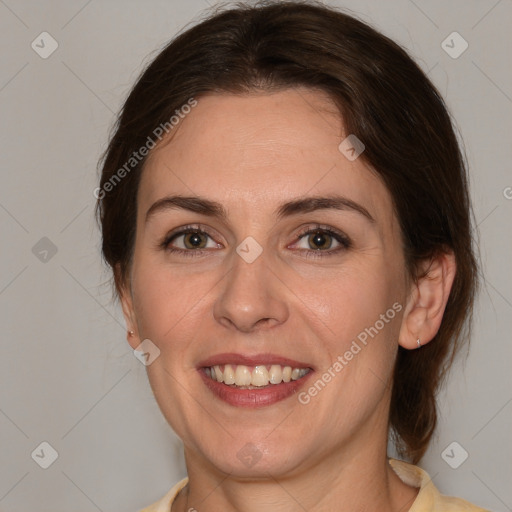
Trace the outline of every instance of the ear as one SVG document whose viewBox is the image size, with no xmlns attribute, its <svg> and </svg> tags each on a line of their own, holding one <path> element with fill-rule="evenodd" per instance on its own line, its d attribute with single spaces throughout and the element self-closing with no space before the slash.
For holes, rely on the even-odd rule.
<svg viewBox="0 0 512 512">
<path fill-rule="evenodd" d="M 127 327 L 127 331 L 126 338 L 132 349 L 136 349 L 140 344 L 140 339 L 133 304 L 133 300 L 131 292 L 131 284 L 122 278 L 119 265 L 116 265 L 114 270 L 115 276 L 115 281 L 119 295 L 123 313 Z"/>
<path fill-rule="evenodd" d="M 419 348 L 417 341 L 419 339 L 422 346 L 432 340 L 439 330 L 456 272 L 456 263 L 453 251 L 439 253 L 431 259 L 425 261 L 420 268 L 421 276 L 412 286 L 403 317 L 398 341 L 403 348 L 410 349 Z"/>
</svg>

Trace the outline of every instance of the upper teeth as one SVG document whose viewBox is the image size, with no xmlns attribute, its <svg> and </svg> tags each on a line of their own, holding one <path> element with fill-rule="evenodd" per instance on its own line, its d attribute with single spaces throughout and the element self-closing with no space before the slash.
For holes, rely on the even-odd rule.
<svg viewBox="0 0 512 512">
<path fill-rule="evenodd" d="M 308 368 L 293 368 L 289 366 L 273 365 L 268 366 L 262 365 L 251 367 L 243 365 L 236 365 L 226 364 L 223 369 L 219 364 L 205 369 L 207 375 L 214 380 L 230 385 L 243 386 L 253 386 L 260 387 L 283 382 L 287 383 L 291 380 L 296 380 L 307 374 L 311 370 Z"/>
</svg>

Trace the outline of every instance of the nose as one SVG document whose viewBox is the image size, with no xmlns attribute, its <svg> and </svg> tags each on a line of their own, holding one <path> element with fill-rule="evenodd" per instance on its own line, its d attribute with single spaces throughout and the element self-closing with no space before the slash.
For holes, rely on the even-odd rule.
<svg viewBox="0 0 512 512">
<path fill-rule="evenodd" d="M 247 333 L 276 326 L 285 322 L 290 314 L 286 300 L 286 288 L 278 277 L 275 271 L 271 270 L 264 251 L 253 263 L 246 262 L 237 253 L 233 254 L 232 267 L 220 284 L 221 288 L 219 295 L 215 301 L 213 314 L 216 320 L 224 326 Z"/>
</svg>

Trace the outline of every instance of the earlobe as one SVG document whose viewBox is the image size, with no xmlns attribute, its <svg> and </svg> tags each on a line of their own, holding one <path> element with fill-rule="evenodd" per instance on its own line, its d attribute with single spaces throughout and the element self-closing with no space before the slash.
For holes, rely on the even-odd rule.
<svg viewBox="0 0 512 512">
<path fill-rule="evenodd" d="M 120 269 L 116 266 L 115 272 L 117 273 L 116 278 L 116 284 L 122 308 L 123 314 L 127 327 L 127 333 L 126 338 L 131 347 L 134 349 L 139 345 L 139 339 L 136 318 L 133 306 L 133 301 L 131 293 L 131 288 L 128 283 L 126 283 L 119 278 L 120 274 Z"/>
<path fill-rule="evenodd" d="M 456 264 L 454 255 L 452 251 L 439 253 L 430 260 L 424 262 L 421 275 L 413 285 L 403 318 L 399 338 L 399 344 L 405 349 L 416 349 L 430 342 L 435 336 L 440 328 L 446 305 L 448 301 L 456 272 Z"/>
</svg>

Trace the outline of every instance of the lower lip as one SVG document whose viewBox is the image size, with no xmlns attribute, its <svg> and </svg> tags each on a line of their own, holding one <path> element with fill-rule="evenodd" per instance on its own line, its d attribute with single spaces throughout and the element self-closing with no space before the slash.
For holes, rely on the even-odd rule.
<svg viewBox="0 0 512 512">
<path fill-rule="evenodd" d="M 203 369 L 199 369 L 199 374 L 208 388 L 220 399 L 233 406 L 249 408 L 259 408 L 271 405 L 287 398 L 296 393 L 305 383 L 314 372 L 311 371 L 301 378 L 297 380 L 286 383 L 274 384 L 258 389 L 239 389 L 211 379 L 206 374 Z"/>
</svg>

